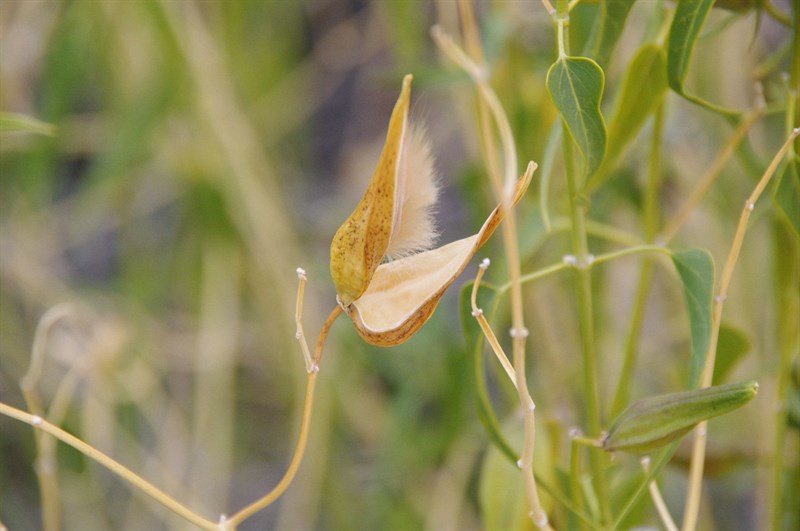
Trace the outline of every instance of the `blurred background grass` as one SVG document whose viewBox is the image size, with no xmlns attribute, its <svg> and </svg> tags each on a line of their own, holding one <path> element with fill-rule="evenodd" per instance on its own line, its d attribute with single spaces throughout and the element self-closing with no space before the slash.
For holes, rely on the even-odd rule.
<svg viewBox="0 0 800 531">
<path fill-rule="evenodd" d="M 403 73 L 415 73 L 413 115 L 428 126 L 445 192 L 439 211 L 444 242 L 477 229 L 492 203 L 478 148 L 470 86 L 463 76 L 441 66 L 427 30 L 434 22 L 457 29 L 455 1 L 329 1 L 7 0 L 0 5 L 0 109 L 33 116 L 57 126 L 57 135 L 4 134 L 0 139 L 0 392 L 7 403 L 23 405 L 18 383 L 28 366 L 38 321 L 53 306 L 66 312 L 48 334 L 46 367 L 38 385 L 44 404 L 68 404 L 62 425 L 210 518 L 249 503 L 278 483 L 295 443 L 305 376 L 293 324 L 296 266 L 308 269 L 305 330 L 312 340 L 335 299 L 327 270 L 329 238 L 355 205 L 373 169 Z M 421 334 L 389 351 L 365 345 L 344 320 L 337 324 L 324 358 L 309 447 L 299 475 L 283 499 L 242 525 L 242 529 L 481 529 L 478 497 L 487 438 L 473 408 L 470 353 L 459 329 L 456 293 L 451 293 Z M 521 158 L 540 160 L 555 113 L 543 87 L 546 71 L 554 56 L 551 22 L 538 1 L 476 3 L 497 90 L 514 126 Z M 569 276 L 527 287 L 532 391 L 543 423 L 554 436 L 551 464 L 561 460 L 566 431 L 582 421 L 577 326 Z M 776 269 L 783 253 L 796 253 L 796 242 L 783 242 L 769 209 L 763 209 L 747 240 L 725 316 L 751 339 L 752 353 L 738 371 L 761 381 L 764 398 L 736 419 L 767 430 L 773 361 Z M 58 468 L 65 529 L 184 529 L 186 524 L 73 450 L 58 447 Z M 721 103 L 742 108 L 751 105 L 754 70 L 789 37 L 789 30 L 766 18 L 754 33 L 755 14 L 713 13 L 709 47 L 700 45 L 691 85 Z M 783 134 L 783 117 L 773 114 L 755 126 L 748 151 L 730 164 L 678 245 L 708 247 L 720 264 L 727 251 L 743 201 Z M 680 289 L 671 273 L 657 268 L 634 391 L 637 397 L 680 387 L 689 342 Z M 724 418 L 715 423 L 711 450 L 711 485 L 719 528 L 759 518 L 758 464 L 770 447 L 758 437 L 740 436 Z M 674 211 L 731 132 L 727 122 L 671 97 L 665 142 L 663 208 Z M 0 520 L 11 529 L 41 528 L 33 437 L 28 426 L 0 417 Z M 633 295 L 634 259 L 599 271 L 598 331 L 604 357 L 603 396 L 610 401 Z M 640 139 L 608 185 L 592 201 L 592 217 L 639 235 L 646 139 Z M 527 271 L 553 263 L 570 248 L 566 235 L 544 238 L 533 189 L 520 208 Z M 639 2 L 607 73 L 607 108 L 632 54 L 653 28 L 652 2 Z M 588 34 L 596 5 L 575 13 L 571 31 L 578 44 Z M 492 389 L 502 415 L 514 416 L 515 398 L 499 378 Z M 682 500 L 680 466 L 669 472 L 668 500 Z M 776 68 L 762 77 L 768 99 L 781 97 Z M 563 186 L 555 179 L 551 197 L 563 198 Z M 556 216 L 567 211 L 560 198 L 552 206 Z M 502 266 L 489 273 L 502 282 Z M 594 251 L 611 248 L 597 240 Z M 501 257 L 490 244 L 487 256 Z"/>
</svg>

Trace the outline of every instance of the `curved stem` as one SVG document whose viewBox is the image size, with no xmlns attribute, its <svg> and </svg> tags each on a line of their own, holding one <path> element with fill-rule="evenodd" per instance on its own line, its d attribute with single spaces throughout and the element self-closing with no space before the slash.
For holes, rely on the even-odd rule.
<svg viewBox="0 0 800 531">
<path fill-rule="evenodd" d="M 515 372 L 514 368 L 509 360 L 487 320 L 482 309 L 477 306 L 477 293 L 479 289 L 482 278 L 489 265 L 489 259 L 484 259 L 480 265 L 478 274 L 473 284 L 471 295 L 471 302 L 472 314 L 476 319 L 490 346 L 504 370 L 515 387 L 517 385 Z"/>
<path fill-rule="evenodd" d="M 535 433 L 534 403 L 528 390 L 525 363 L 525 347 L 528 331 L 524 324 L 521 284 L 521 270 L 515 216 L 513 210 L 513 194 L 509 193 L 517 178 L 517 155 L 512 131 L 508 119 L 496 94 L 488 83 L 486 69 L 470 58 L 440 27 L 436 26 L 432 30 L 432 36 L 443 51 L 472 77 L 482 102 L 489 110 L 499 137 L 503 163 L 502 176 L 496 163 L 497 157 L 493 135 L 487 120 L 481 120 L 481 135 L 485 142 L 489 173 L 496 193 L 501 188 L 498 183 L 503 182 L 501 200 L 506 216 L 502 227 L 503 239 L 511 285 L 512 335 L 512 354 L 515 382 L 524 416 L 524 432 L 523 449 L 518 464 L 522 472 L 532 521 L 539 529 L 551 529 L 547 515 L 540 503 L 533 468 L 533 460 Z M 530 162 L 525 173 L 532 173 L 536 167 L 535 163 Z M 466 19 L 474 21 L 474 16 Z"/>
<path fill-rule="evenodd" d="M 307 443 L 314 400 L 314 395 L 318 370 L 314 369 L 308 373 L 302 420 L 295 451 L 289 466 L 281 481 L 267 494 L 239 511 L 227 520 L 231 529 L 235 529 L 241 522 L 270 505 L 284 493 L 293 480 L 301 464 Z M 342 312 L 342 308 L 337 305 L 330 314 L 320 333 L 315 353 L 313 366 L 318 368 L 322 353 L 330 328 Z"/>
<path fill-rule="evenodd" d="M 668 256 L 672 256 L 671 251 L 665 247 L 657 245 L 638 245 L 640 246 L 631 247 L 617 251 L 612 252 L 599 255 L 591 259 L 591 265 L 610 261 L 619 258 L 632 255 L 646 253 L 659 253 Z"/>
<path fill-rule="evenodd" d="M 62 303 L 51 308 L 45 312 L 37 325 L 32 348 L 31 358 L 28 369 L 19 382 L 21 390 L 29 411 L 41 417 L 45 417 L 44 406 L 37 389 L 45 363 L 47 341 L 54 325 L 75 312 L 71 303 Z M 38 430 L 34 434 L 38 464 L 36 471 L 41 500 L 43 527 L 45 531 L 55 531 L 61 528 L 61 498 L 58 486 L 58 468 L 56 462 L 54 440 Z M 65 377 L 59 387 L 59 391 L 65 388 L 64 383 L 72 380 Z"/>
<path fill-rule="evenodd" d="M 675 236 L 705 195 L 748 132 L 759 118 L 764 114 L 764 105 L 758 105 L 754 110 L 744 117 L 724 147 L 705 174 L 699 181 L 699 183 L 677 213 L 672 218 L 662 231 L 659 240 L 666 244 Z"/>
<path fill-rule="evenodd" d="M 312 371 L 308 374 L 302 422 L 294 454 L 287 470 L 280 482 L 266 495 L 239 511 L 228 520 L 230 526 L 234 529 L 243 521 L 271 504 L 284 493 L 293 480 L 302 461 L 308 439 L 311 416 L 313 406 L 317 372 Z"/>
<path fill-rule="evenodd" d="M 649 490 L 652 500 L 667 531 L 678 531 L 678 529 L 661 494 L 656 481 L 654 480 L 649 483 Z M 641 463 L 645 473 L 649 472 L 650 457 L 646 457 L 641 460 Z"/>
<path fill-rule="evenodd" d="M 112 458 L 76 437 L 36 415 L 31 414 L 4 403 L 0 401 L 0 413 L 26 423 L 41 431 L 53 436 L 92 459 L 116 474 L 189 522 L 205 530 L 213 531 L 220 529 L 220 525 L 199 515 L 187 507 Z"/>
<path fill-rule="evenodd" d="M 732 245 L 721 275 L 718 294 L 715 299 L 712 317 L 712 334 L 701 380 L 701 388 L 709 387 L 712 383 L 722 312 L 734 269 L 738 260 L 750 215 L 755 205 L 781 161 L 789 150 L 795 138 L 800 137 L 800 128 L 794 130 L 775 156 L 751 194 L 746 200 L 737 228 Z M 695 432 L 691 456 L 690 477 L 682 527 L 683 531 L 693 531 L 696 527 L 699 511 L 707 435 L 707 421 L 699 424 Z"/>
</svg>

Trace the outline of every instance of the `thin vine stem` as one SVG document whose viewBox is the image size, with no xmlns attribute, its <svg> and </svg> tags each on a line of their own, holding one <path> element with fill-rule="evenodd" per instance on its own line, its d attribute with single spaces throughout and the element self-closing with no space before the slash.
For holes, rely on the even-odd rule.
<svg viewBox="0 0 800 531">
<path fill-rule="evenodd" d="M 592 261 L 589 251 L 586 225 L 585 200 L 574 163 L 572 139 L 569 135 L 562 135 L 565 178 L 567 183 L 569 210 L 570 210 L 572 247 L 577 264 L 577 294 L 584 380 L 584 394 L 586 402 L 586 423 L 590 437 L 599 437 L 601 428 L 601 416 L 598 377 L 599 362 L 595 342 L 591 270 L 589 266 Z M 605 456 L 598 452 L 589 453 L 594 486 L 600 506 L 601 524 L 607 524 L 612 518 L 608 487 L 604 463 Z M 569 55 L 569 3 L 565 0 L 558 0 L 554 17 L 559 60 Z M 568 130 L 566 124 L 562 124 L 563 129 Z"/>
<path fill-rule="evenodd" d="M 162 491 L 146 480 L 104 453 L 71 434 L 45 420 L 41 416 L 31 414 L 0 401 L 0 413 L 28 424 L 37 430 L 49 434 L 82 453 L 108 469 L 164 506 L 189 522 L 205 530 L 216 531 L 224 528 L 219 524 L 201 516 L 180 502 Z"/>
<path fill-rule="evenodd" d="M 294 454 L 287 470 L 278 484 L 264 496 L 234 514 L 228 521 L 232 529 L 236 528 L 241 522 L 270 505 L 284 493 L 293 480 L 302 461 L 308 439 L 311 416 L 313 409 L 315 387 L 318 372 L 312 371 L 308 375 L 306 388 L 302 422 Z"/>
<path fill-rule="evenodd" d="M 506 115 L 494 91 L 489 84 L 486 69 L 472 60 L 439 26 L 433 26 L 432 35 L 441 50 L 472 77 L 479 95 L 491 114 L 498 134 L 502 151 L 502 178 L 496 163 L 488 164 L 495 191 L 499 188 L 498 183 L 503 182 L 501 200 L 506 215 L 502 230 L 511 287 L 512 335 L 512 355 L 516 386 L 524 416 L 523 448 L 518 464 L 522 472 L 531 518 L 538 528 L 546 530 L 551 529 L 547 515 L 540 502 L 533 469 L 535 430 L 535 405 L 531 397 L 527 383 L 525 346 L 528 335 L 524 322 L 521 285 L 521 271 L 516 224 L 511 191 L 517 178 L 517 155 L 512 131 Z M 487 147 L 486 160 L 491 161 L 498 159 L 493 141 L 484 143 Z M 485 140 L 493 137 L 487 120 L 481 120 L 481 135 Z M 532 173 L 536 167 L 535 163 L 530 162 L 525 173 Z M 476 29 L 472 28 L 467 31 L 477 33 Z M 467 19 L 474 22 L 474 16 Z"/>
<path fill-rule="evenodd" d="M 572 162 L 572 139 L 565 135 L 563 145 L 566 177 L 569 196 L 569 205 L 572 222 L 572 244 L 577 267 L 577 293 L 584 382 L 584 396 L 586 403 L 586 419 L 589 437 L 599 437 L 601 429 L 601 416 L 599 402 L 598 365 L 594 331 L 591 271 L 590 265 L 593 261 L 588 250 L 588 241 L 586 232 L 584 207 L 578 189 L 578 177 Z M 606 524 L 611 518 L 611 511 L 603 460 L 604 456 L 598 452 L 590 452 L 589 457 L 593 478 L 593 482 L 600 504 L 602 522 Z"/>
<path fill-rule="evenodd" d="M 633 255 L 653 253 L 661 254 L 672 257 L 672 252 L 667 248 L 656 245 L 641 245 L 599 255 L 590 259 L 590 263 L 583 268 L 590 268 L 598 264 Z M 563 261 L 521 276 L 520 281 L 524 284 L 538 280 L 564 270 L 581 268 L 575 264 L 570 263 Z M 510 281 L 497 286 L 497 290 L 499 294 L 503 294 L 509 290 L 511 286 Z"/>
<path fill-rule="evenodd" d="M 218 523 L 205 518 L 104 453 L 45 419 L 41 415 L 29 413 L 0 401 L 0 414 L 22 421 L 36 428 L 35 433 L 44 433 L 52 436 L 77 450 L 119 476 L 124 480 L 187 521 L 205 530 L 234 530 L 241 522 L 274 502 L 288 487 L 294 478 L 302 460 L 308 439 L 318 368 L 329 332 L 336 319 L 341 315 L 342 309 L 337 305 L 332 311 L 321 329 L 307 379 L 303 415 L 300 431 L 294 454 L 286 473 L 279 483 L 266 495 L 239 511 L 229 519 L 223 515 Z M 39 343 L 34 346 L 31 366 L 22 381 L 22 386 L 25 393 L 32 393 L 42 368 L 43 361 L 43 349 Z M 298 289 L 298 321 L 302 310 L 302 297 L 305 271 L 297 270 L 300 281 Z M 62 317 L 61 313 L 54 313 L 40 325 L 43 335 L 56 321 Z M 32 405 L 36 411 L 41 411 L 41 406 L 32 394 Z M 301 343 L 306 343 L 301 326 L 298 331 L 297 338 Z M 307 346 L 303 350 L 305 356 Z"/>
<path fill-rule="evenodd" d="M 663 229 L 657 240 L 665 244 L 672 240 L 711 187 L 739 145 L 753 126 L 764 114 L 765 106 L 760 103 L 743 118 L 710 167 L 701 178 L 689 197 Z"/>
<path fill-rule="evenodd" d="M 73 314 L 75 309 L 68 302 L 51 307 L 39 321 L 34 337 L 31 358 L 28 369 L 20 380 L 20 387 L 29 411 L 38 416 L 45 417 L 44 406 L 37 389 L 45 364 L 47 342 L 51 331 L 55 324 Z M 36 430 L 34 434 L 38 465 L 35 469 L 41 497 L 42 523 L 45 531 L 56 531 L 61 528 L 61 497 L 58 485 L 58 468 L 56 462 L 54 440 L 44 432 Z M 63 379 L 59 389 L 63 389 L 63 382 L 67 382 L 71 379 Z"/>
<path fill-rule="evenodd" d="M 793 141 L 800 135 L 800 128 L 794 130 L 777 153 L 752 192 L 745 202 L 729 254 L 722 271 L 717 295 L 714 300 L 712 319 L 712 332 L 703 372 L 701 378 L 701 387 L 709 387 L 712 382 L 723 307 L 728 294 L 728 290 L 733 273 L 738 260 L 746 231 L 749 218 L 755 206 L 777 168 L 790 149 Z M 682 527 L 682 531 L 693 531 L 696 527 L 699 512 L 707 436 L 707 420 L 698 425 L 694 433 L 689 476 L 689 482 Z"/>
<path fill-rule="evenodd" d="M 654 480 L 649 483 L 648 488 L 653 502 L 661 519 L 664 526 L 667 531 L 678 531 L 678 528 L 671 515 L 658 487 L 658 483 Z M 646 474 L 649 471 L 650 457 L 646 457 L 641 460 L 641 464 Z"/>
<path fill-rule="evenodd" d="M 326 340 L 329 332 L 333 324 L 343 311 L 338 304 L 333 309 L 322 328 L 319 337 L 311 368 L 308 374 L 304 403 L 303 415 L 298 439 L 292 459 L 288 468 L 282 479 L 272 490 L 262 497 L 239 511 L 227 520 L 232 529 L 235 529 L 241 522 L 270 505 L 282 495 L 292 482 L 302 461 L 307 443 L 310 429 L 310 422 L 313 410 L 315 388 L 319 365 Z M 298 336 L 298 340 L 302 340 L 302 336 Z"/>
<path fill-rule="evenodd" d="M 479 271 L 474 281 L 471 293 L 471 307 L 472 315 L 478 323 L 492 350 L 514 386 L 517 386 L 515 371 L 486 318 L 483 309 L 479 308 L 477 304 L 477 294 L 483 277 L 490 264 L 489 259 L 484 259 L 479 267 Z"/>
<path fill-rule="evenodd" d="M 649 258 L 644 260 L 640 267 L 631 318 L 626 338 L 622 365 L 617 387 L 609 414 L 614 417 L 624 409 L 630 400 L 631 387 L 634 377 L 634 372 L 653 273 L 654 263 Z M 653 133 L 651 138 L 644 206 L 644 219 L 645 239 L 649 244 L 655 239 L 660 221 L 660 210 L 659 203 L 661 183 L 662 136 L 664 127 L 664 106 L 663 102 L 656 107 L 653 123 Z"/>
</svg>

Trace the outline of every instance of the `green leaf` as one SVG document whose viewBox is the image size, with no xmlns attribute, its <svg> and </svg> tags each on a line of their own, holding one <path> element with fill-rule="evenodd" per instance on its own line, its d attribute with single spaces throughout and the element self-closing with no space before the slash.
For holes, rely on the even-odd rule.
<svg viewBox="0 0 800 531">
<path fill-rule="evenodd" d="M 762 4 L 760 0 L 716 0 L 714 7 L 735 11 L 744 11 L 758 7 Z"/>
<path fill-rule="evenodd" d="M 487 529 L 528 529 L 533 527 L 529 515 L 530 510 L 525 492 L 522 475 L 515 462 L 509 462 L 498 447 L 492 447 L 486 452 L 481 469 L 479 484 L 479 500 L 482 518 L 482 528 Z M 555 470 L 550 440 L 545 429 L 537 429 L 535 435 L 534 469 L 537 481 L 544 481 L 550 484 L 555 483 Z M 516 447 L 521 448 L 523 441 L 523 424 L 517 415 L 503 422 L 503 429 Z M 542 491 L 541 502 L 546 511 L 551 511 L 553 504 L 553 499 Z"/>
<path fill-rule="evenodd" d="M 792 159 L 785 166 L 774 189 L 773 199 L 778 206 L 780 211 L 798 236 L 800 233 L 800 159 Z"/>
<path fill-rule="evenodd" d="M 708 251 L 700 249 L 692 249 L 685 251 L 673 253 L 672 258 L 674 264 L 682 282 L 690 320 L 691 340 L 692 347 L 691 352 L 689 376 L 689 388 L 697 387 L 710 343 L 712 327 L 712 304 L 715 273 L 713 259 Z"/>
<path fill-rule="evenodd" d="M 720 328 L 718 340 L 713 379 L 714 384 L 720 384 L 725 380 L 738 361 L 748 353 L 751 347 L 749 340 L 743 331 L 723 323 Z"/>
<path fill-rule="evenodd" d="M 547 88 L 572 137 L 581 151 L 586 163 L 587 176 L 593 175 L 603 160 L 606 148 L 606 125 L 600 110 L 600 106 L 604 85 L 604 73 L 594 60 L 583 57 L 560 57 L 549 69 L 546 81 Z"/>
<path fill-rule="evenodd" d="M 479 326 L 472 315 L 471 302 L 471 294 L 474 281 L 466 283 L 461 289 L 459 297 L 460 318 L 465 339 L 467 349 L 473 349 L 475 390 L 477 414 L 491 441 L 506 458 L 514 464 L 518 458 L 516 452 L 505 438 L 500 428 L 499 422 L 492 406 L 486 381 L 485 366 L 483 356 L 483 336 Z M 482 283 L 478 296 L 478 303 L 481 308 L 489 307 L 496 296 L 496 288 L 486 283 Z"/>
<path fill-rule="evenodd" d="M 647 453 L 679 438 L 685 434 L 700 422 L 722 415 L 743 406 L 756 396 L 758 389 L 758 383 L 754 381 L 744 382 L 666 394 L 647 398 L 636 401 L 620 414 L 611 425 L 603 441 L 603 448 L 609 451 L 625 451 L 637 453 Z"/>
<path fill-rule="evenodd" d="M 609 124 L 608 137 L 608 147 L 605 158 L 600 168 L 590 181 L 589 186 L 596 187 L 603 181 L 614 166 L 624 149 L 640 130 L 649 116 L 661 101 L 667 88 L 666 71 L 666 54 L 661 46 L 652 43 L 643 45 L 632 61 L 627 70 L 622 89 L 615 103 L 615 110 Z"/>
<path fill-rule="evenodd" d="M 677 93 L 689 101 L 715 112 L 727 115 L 738 115 L 739 111 L 718 106 L 685 92 L 685 82 L 693 52 L 702 27 L 710 11 L 714 4 L 714 0 L 678 0 L 668 39 L 667 69 L 669 85 Z"/>
<path fill-rule="evenodd" d="M 606 65 L 621 34 L 626 20 L 635 0 L 603 0 L 600 6 L 600 13 L 584 52 L 586 56 L 593 57 L 601 65 Z"/>
<path fill-rule="evenodd" d="M 49 136 L 54 136 L 57 130 L 56 126 L 25 115 L 14 113 L 4 112 L 0 112 L 0 133 L 17 132 L 25 132 Z"/>
</svg>

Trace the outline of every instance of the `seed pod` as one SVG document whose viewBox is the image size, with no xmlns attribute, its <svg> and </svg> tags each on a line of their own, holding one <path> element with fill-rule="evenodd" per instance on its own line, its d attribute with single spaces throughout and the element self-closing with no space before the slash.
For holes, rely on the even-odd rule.
<svg viewBox="0 0 800 531">
<path fill-rule="evenodd" d="M 502 205 L 498 205 L 485 222 L 478 233 L 434 249 L 382 264 L 377 268 L 368 287 L 361 296 L 345 309 L 362 337 L 369 343 L 381 346 L 392 346 L 400 344 L 414 335 L 430 318 L 446 290 L 462 272 L 480 247 L 485 244 L 504 218 L 505 211 Z M 514 205 L 520 201 L 529 184 L 536 166 L 532 162 L 523 176 L 517 181 L 510 199 Z"/>
<path fill-rule="evenodd" d="M 365 291 L 389 246 L 395 214 L 397 177 L 401 163 L 403 142 L 407 127 L 412 76 L 408 74 L 404 79 L 401 92 L 392 114 L 384 147 L 370 185 L 358 206 L 336 233 L 332 241 L 330 267 L 339 300 L 343 307 L 347 307 Z"/>
<path fill-rule="evenodd" d="M 478 233 L 431 250 L 436 234 L 432 210 L 438 191 L 429 144 L 425 139 L 424 130 L 407 123 L 412 75 L 404 77 L 401 93 L 393 110 L 384 147 L 372 180 L 360 203 L 336 233 L 332 241 L 330 267 L 337 293 L 338 303 L 351 319 L 360 335 L 368 342 L 382 346 L 397 345 L 412 337 L 432 315 L 445 291 L 462 272 L 479 248 L 486 242 L 502 221 L 508 209 L 520 201 L 531 180 L 536 164 L 531 162 L 522 176 L 504 192 L 508 194 L 489 216 Z"/>
<path fill-rule="evenodd" d="M 612 424 L 602 441 L 604 449 L 610 451 L 624 451 L 636 453 L 647 453 L 681 437 L 702 421 L 730 412 L 746 404 L 757 394 L 758 382 L 748 381 L 668 394 L 645 398 L 635 402 L 623 411 Z"/>
</svg>

